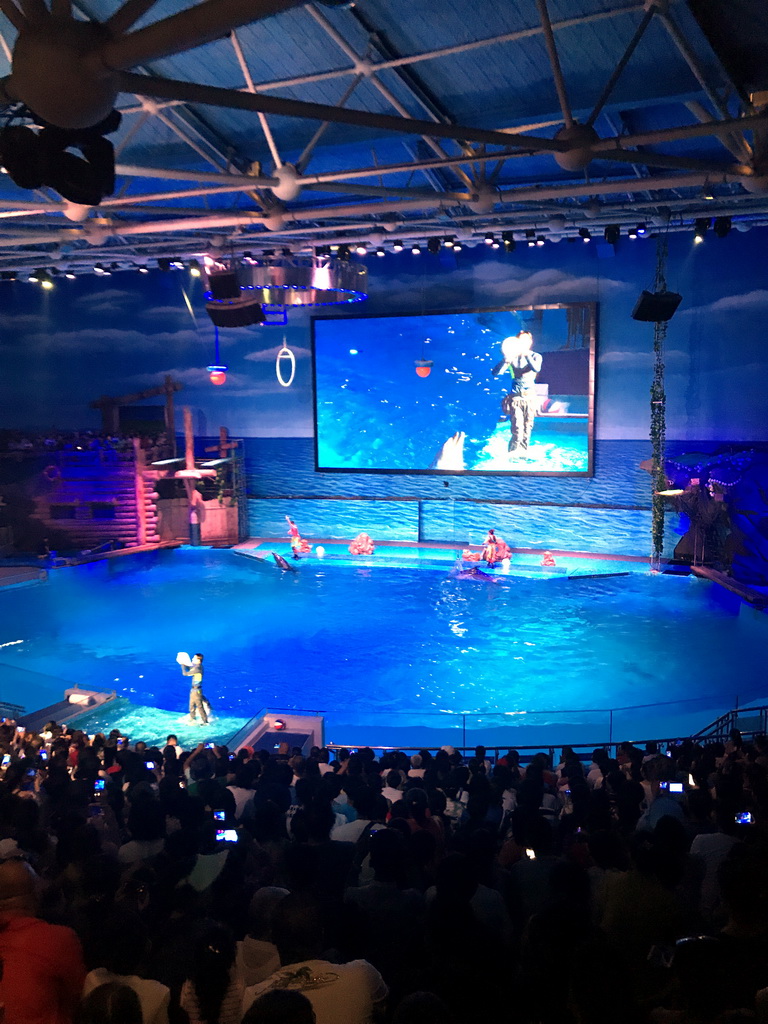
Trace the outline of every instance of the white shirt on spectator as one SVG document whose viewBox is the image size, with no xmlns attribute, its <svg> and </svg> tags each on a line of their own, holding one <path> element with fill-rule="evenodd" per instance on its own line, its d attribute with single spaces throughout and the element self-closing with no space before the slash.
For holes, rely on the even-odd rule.
<svg viewBox="0 0 768 1024">
<path fill-rule="evenodd" d="M 97 968 L 87 975 L 84 982 L 83 995 L 85 996 L 101 985 L 112 982 L 128 986 L 135 991 L 141 1006 L 143 1024 L 168 1024 L 168 1011 L 170 995 L 170 988 L 154 980 L 141 978 L 134 975 L 125 976 L 113 973 L 103 968 Z"/>
<path fill-rule="evenodd" d="M 337 964 L 320 960 L 308 960 L 282 968 L 261 984 L 246 989 L 242 1010 L 244 1014 L 258 997 L 276 988 L 285 988 L 301 991 L 309 1000 L 314 1010 L 317 1024 L 371 1024 L 377 1007 L 386 999 L 388 989 L 379 972 L 367 961 L 357 960 L 344 964 Z M 314 979 L 327 979 L 327 984 L 310 983 L 306 989 L 302 989 L 302 980 L 295 975 L 305 967 Z M 293 979 L 286 983 L 286 977 Z"/>
</svg>

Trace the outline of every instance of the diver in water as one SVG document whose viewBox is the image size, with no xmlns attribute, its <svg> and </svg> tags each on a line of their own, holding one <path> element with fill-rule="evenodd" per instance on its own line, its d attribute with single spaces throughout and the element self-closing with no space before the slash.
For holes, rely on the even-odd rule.
<svg viewBox="0 0 768 1024">
<path fill-rule="evenodd" d="M 492 375 L 497 376 L 509 370 L 511 381 L 510 391 L 502 399 L 502 410 L 510 419 L 511 436 L 508 448 L 511 458 L 525 458 L 531 437 L 538 400 L 535 386 L 536 378 L 542 367 L 542 354 L 532 351 L 533 337 L 529 331 L 520 331 L 518 335 L 505 338 L 501 345 L 503 358 L 492 370 Z"/>
</svg>

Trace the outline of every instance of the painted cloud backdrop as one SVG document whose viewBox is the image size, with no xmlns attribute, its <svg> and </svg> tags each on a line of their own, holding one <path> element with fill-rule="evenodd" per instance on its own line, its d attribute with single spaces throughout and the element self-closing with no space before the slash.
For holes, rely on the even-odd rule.
<svg viewBox="0 0 768 1024">
<path fill-rule="evenodd" d="M 221 358 L 231 367 L 225 387 L 213 388 L 204 369 L 214 356 L 214 331 L 204 309 L 201 285 L 182 271 L 164 274 L 154 270 L 149 276 L 126 273 L 59 281 L 51 293 L 23 281 L 0 283 L 0 427 L 34 428 L 98 426 L 98 414 L 87 406 L 101 394 L 118 395 L 154 385 L 168 372 L 185 384 L 178 403 L 192 405 L 199 425 L 213 431 L 223 423 L 235 434 L 250 436 L 309 436 L 313 432 L 310 311 L 291 312 L 289 327 L 253 327 L 221 332 Z M 369 300 L 349 311 L 380 314 L 588 300 L 598 302 L 597 437 L 610 439 L 647 437 L 652 327 L 632 320 L 630 314 L 640 290 L 651 285 L 654 269 L 654 241 L 622 241 L 615 256 L 611 247 L 563 243 L 503 255 L 481 246 L 454 254 L 393 255 L 369 261 Z M 687 234 L 670 237 L 669 286 L 684 295 L 683 305 L 670 324 L 667 352 L 668 436 L 685 440 L 756 440 L 764 438 L 768 412 L 764 382 L 764 322 L 768 307 L 762 258 L 768 232 L 755 230 L 694 246 Z M 281 388 L 275 377 L 275 358 L 284 338 L 297 356 L 296 380 L 291 388 Z M 182 290 L 189 295 L 195 316 L 188 311 Z"/>
</svg>

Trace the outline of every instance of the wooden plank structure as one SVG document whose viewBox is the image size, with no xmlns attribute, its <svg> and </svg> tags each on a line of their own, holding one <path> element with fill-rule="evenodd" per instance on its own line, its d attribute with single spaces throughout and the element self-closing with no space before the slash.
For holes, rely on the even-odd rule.
<svg viewBox="0 0 768 1024">
<path fill-rule="evenodd" d="M 151 463 L 139 437 L 113 447 L 101 444 L 46 452 L 15 453 L 7 461 L 8 474 L 0 473 L 0 498 L 13 496 L 19 507 L 20 536 L 26 535 L 29 550 L 35 550 L 46 537 L 50 547 L 63 553 L 88 552 L 116 542 L 121 547 L 149 547 L 175 542 L 231 545 L 243 539 L 246 500 L 242 480 L 241 441 L 231 439 L 225 426 L 219 429 L 219 443 L 209 450 L 220 455 L 219 459 L 196 458 L 191 409 L 184 408 L 185 449 L 183 458 L 161 457 Z M 93 405 L 114 410 L 118 403 L 164 393 L 172 410 L 172 396 L 178 388 L 168 376 L 162 386 L 118 399 L 101 400 Z M 157 484 L 164 480 L 182 480 L 186 496 L 162 497 Z M 206 499 L 197 484 L 220 478 L 217 496 Z M 154 449 L 153 454 L 162 456 L 168 453 Z"/>
<path fill-rule="evenodd" d="M 124 406 L 133 404 L 148 398 L 165 394 L 165 408 L 164 419 L 167 438 L 175 455 L 175 417 L 174 394 L 183 389 L 183 384 L 173 380 L 170 374 L 165 376 L 163 384 L 134 393 L 117 397 L 109 396 L 102 396 L 89 404 L 91 408 L 100 409 L 102 417 L 102 423 L 104 431 L 111 434 L 118 434 L 120 429 L 119 420 L 119 409 Z"/>
</svg>

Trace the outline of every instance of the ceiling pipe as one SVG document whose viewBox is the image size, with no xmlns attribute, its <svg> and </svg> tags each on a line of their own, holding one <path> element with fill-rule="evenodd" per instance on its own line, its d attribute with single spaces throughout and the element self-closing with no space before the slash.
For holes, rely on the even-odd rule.
<svg viewBox="0 0 768 1024">
<path fill-rule="evenodd" d="M 501 201 L 506 203 L 558 198 L 644 192 L 650 189 L 666 189 L 670 188 L 699 187 L 705 185 L 725 184 L 739 179 L 734 176 L 722 175 L 719 181 L 707 174 L 687 174 L 673 177 L 663 176 L 605 182 L 592 182 L 579 185 L 515 188 L 500 192 Z"/>
<path fill-rule="evenodd" d="M 279 184 L 279 180 L 274 177 L 264 175 L 258 176 L 227 174 L 220 172 L 189 171 L 166 168 L 156 168 L 117 163 L 115 170 L 117 175 L 163 180 L 206 182 L 216 185 L 228 184 L 246 187 L 271 187 Z"/>
<path fill-rule="evenodd" d="M 124 4 L 106 21 L 106 27 L 112 36 L 119 36 L 124 34 L 154 6 L 157 0 L 125 0 Z"/>
<path fill-rule="evenodd" d="M 699 58 L 671 16 L 668 12 L 659 11 L 659 16 L 669 35 L 699 84 L 724 122 L 730 120 L 730 111 L 717 92 L 709 83 Z M 732 144 L 738 147 L 739 155 L 742 160 L 750 161 L 751 151 L 744 138 L 740 135 L 732 134 L 728 137 Z"/>
<path fill-rule="evenodd" d="M 585 124 L 592 127 L 612 92 L 652 19 L 656 11 L 655 3 L 651 3 L 647 8 L 642 19 L 625 51 L 608 80 Z"/>
<path fill-rule="evenodd" d="M 559 104 L 565 125 L 568 129 L 573 126 L 574 122 L 555 42 L 553 30 L 547 7 L 546 0 L 535 0 L 541 24 L 548 56 L 558 97 Z"/>
<path fill-rule="evenodd" d="M 220 38 L 235 29 L 302 5 L 307 0 L 203 0 L 205 1 L 137 31 L 116 39 L 101 48 L 91 59 L 107 69 L 117 71 L 129 69 L 139 64 L 184 52 Z"/>
<path fill-rule="evenodd" d="M 554 140 L 537 136 L 524 136 L 457 125 L 426 121 L 327 105 L 267 96 L 177 80 L 126 73 L 118 75 L 120 91 L 162 99 L 178 99 L 184 102 L 266 113 L 340 123 L 406 134 L 427 135 L 459 141 L 469 141 L 506 147 L 514 146 L 552 152 L 563 152 L 567 146 Z"/>
</svg>

